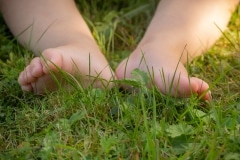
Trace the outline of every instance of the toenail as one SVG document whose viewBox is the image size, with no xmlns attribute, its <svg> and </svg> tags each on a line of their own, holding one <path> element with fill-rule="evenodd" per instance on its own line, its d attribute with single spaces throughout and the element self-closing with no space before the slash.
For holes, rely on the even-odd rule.
<svg viewBox="0 0 240 160">
<path fill-rule="evenodd" d="M 208 93 L 210 97 L 211 100 L 212 98 L 212 96 L 211 91 L 208 91 Z"/>
</svg>

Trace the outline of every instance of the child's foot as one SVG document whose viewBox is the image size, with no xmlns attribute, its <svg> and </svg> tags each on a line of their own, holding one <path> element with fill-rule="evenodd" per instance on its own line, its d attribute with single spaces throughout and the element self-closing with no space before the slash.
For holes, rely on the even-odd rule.
<svg viewBox="0 0 240 160">
<path fill-rule="evenodd" d="M 162 93 L 166 94 L 170 94 L 171 96 L 184 97 L 188 97 L 192 94 L 196 94 L 198 96 L 202 96 L 202 99 L 206 100 L 210 100 L 211 98 L 210 92 L 207 91 L 209 87 L 207 83 L 200 79 L 195 77 L 189 77 L 187 72 L 184 66 L 176 55 L 180 54 L 171 54 L 175 51 L 165 50 L 164 51 L 163 47 L 159 47 L 159 45 L 145 45 L 138 48 L 131 54 L 129 58 L 122 61 L 116 70 L 116 74 L 117 78 L 122 79 L 127 78 L 131 78 L 131 71 L 137 68 L 151 74 L 150 75 L 153 79 L 153 83 L 159 88 Z"/>
<path fill-rule="evenodd" d="M 51 91 L 55 90 L 59 87 L 54 79 L 51 74 L 54 73 L 61 85 L 65 84 L 64 78 L 62 78 L 61 74 L 56 74 L 60 69 L 70 74 L 76 78 L 80 78 L 81 82 L 84 86 L 89 86 L 92 82 L 95 87 L 102 87 L 102 88 L 111 86 L 109 81 L 114 77 L 113 73 L 108 64 L 104 56 L 103 56 L 98 48 L 87 46 L 90 50 L 85 49 L 85 48 L 75 44 L 71 44 L 73 45 L 68 45 L 46 50 L 42 53 L 43 58 L 38 57 L 34 58 L 26 68 L 20 74 L 18 80 L 21 86 L 22 90 L 27 91 L 32 91 L 38 94 L 45 93 L 47 91 Z M 88 78 L 90 74 L 92 78 Z"/>
<path fill-rule="evenodd" d="M 207 92 L 209 87 L 207 83 L 200 79 L 193 77 L 189 77 L 187 72 L 184 66 L 187 62 L 200 55 L 206 50 L 213 45 L 216 40 L 222 35 L 219 29 L 224 30 L 230 18 L 231 13 L 239 2 L 239 0 L 227 1 L 199 1 L 199 2 L 187 0 L 176 1 L 172 0 L 161 0 L 149 25 L 144 35 L 137 48 L 130 56 L 128 60 L 124 60 L 117 68 L 116 73 L 117 78 L 122 79 L 131 77 L 131 71 L 137 68 L 150 73 L 150 74 L 153 79 L 153 83 L 159 88 L 162 93 L 180 97 L 188 97 L 192 94 L 196 94 L 204 100 L 210 100 L 211 98 L 210 92 Z M 186 46 L 184 53 L 184 46 Z"/>
</svg>

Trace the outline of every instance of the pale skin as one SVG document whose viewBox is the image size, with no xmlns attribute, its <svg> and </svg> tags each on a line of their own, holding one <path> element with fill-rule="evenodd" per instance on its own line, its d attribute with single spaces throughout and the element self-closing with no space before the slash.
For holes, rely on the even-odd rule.
<svg viewBox="0 0 240 160">
<path fill-rule="evenodd" d="M 56 89 L 55 81 L 51 77 L 50 72 L 58 72 L 54 64 L 74 77 L 81 76 L 85 86 L 92 82 L 87 79 L 88 75 L 106 80 L 97 81 L 93 84 L 97 87 L 111 87 L 113 83 L 109 83 L 112 79 L 119 78 L 117 79 L 131 78 L 131 71 L 137 68 L 150 73 L 153 78 L 153 83 L 165 94 L 170 94 L 179 97 L 188 97 L 193 94 L 195 94 L 205 100 L 211 100 L 211 95 L 208 91 L 209 85 L 201 79 L 194 77 L 189 77 L 184 65 L 197 56 L 201 55 L 207 49 L 212 46 L 217 39 L 222 35 L 216 25 L 224 31 L 232 13 L 240 0 L 203 0 L 199 1 L 185 0 L 161 0 L 157 8 L 154 16 L 144 36 L 128 59 L 123 60 L 116 69 L 115 74 L 109 66 L 107 61 L 101 52 L 89 29 L 75 5 L 73 0 L 64 0 L 60 2 L 59 0 L 0 0 L 1 11 L 7 24 L 14 35 L 17 36 L 19 42 L 34 52 L 36 56 L 42 55 L 47 61 L 47 65 L 41 57 L 35 57 L 20 74 L 18 80 L 23 91 L 32 91 L 36 93 L 43 93 L 47 91 L 51 91 Z M 170 84 L 173 78 L 173 88 L 169 90 Z M 27 27 L 32 28 L 22 33 Z M 144 56 L 144 61 L 140 62 Z M 89 56 L 91 61 L 89 64 Z M 165 78 L 163 79 L 163 73 Z"/>
</svg>

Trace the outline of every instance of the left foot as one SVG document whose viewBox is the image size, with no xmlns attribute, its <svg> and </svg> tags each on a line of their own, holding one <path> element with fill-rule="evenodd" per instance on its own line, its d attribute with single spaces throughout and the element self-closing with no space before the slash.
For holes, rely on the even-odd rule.
<svg viewBox="0 0 240 160">
<path fill-rule="evenodd" d="M 116 75 L 118 79 L 131 78 L 131 71 L 137 68 L 146 72 L 150 74 L 151 78 L 153 78 L 153 83 L 159 88 L 162 93 L 166 94 L 170 94 L 171 96 L 184 97 L 189 97 L 193 94 L 196 94 L 199 98 L 201 95 L 203 100 L 210 100 L 211 98 L 210 92 L 207 92 L 208 88 L 209 88 L 208 84 L 204 81 L 198 78 L 194 77 L 189 77 L 188 73 L 183 64 L 176 55 L 180 55 L 173 52 L 175 51 L 168 50 L 163 47 L 150 44 L 151 45 L 142 45 L 142 47 L 139 47 L 131 54 L 129 58 L 122 61 L 116 70 Z"/>
<path fill-rule="evenodd" d="M 161 0 L 149 25 L 146 32 L 135 51 L 130 56 L 128 60 L 124 60 L 118 67 L 116 70 L 116 76 L 120 79 L 131 78 L 131 71 L 137 68 L 150 73 L 150 75 L 153 79 L 153 83 L 159 88 L 162 93 L 180 97 L 188 97 L 192 94 L 195 94 L 205 100 L 210 100 L 211 98 L 210 92 L 208 92 L 209 85 L 204 81 L 198 78 L 189 76 L 184 66 L 188 62 L 189 62 L 194 58 L 204 53 L 204 51 L 210 47 L 222 35 L 217 26 L 224 31 L 230 18 L 232 12 L 240 0 L 233 0 L 213 1 L 207 0 L 199 1 L 183 0 L 179 1 L 175 0 Z"/>
</svg>

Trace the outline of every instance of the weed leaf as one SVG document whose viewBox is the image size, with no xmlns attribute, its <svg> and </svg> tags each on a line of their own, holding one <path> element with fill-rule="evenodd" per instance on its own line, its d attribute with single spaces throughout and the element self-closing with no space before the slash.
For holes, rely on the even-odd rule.
<svg viewBox="0 0 240 160">
<path fill-rule="evenodd" d="M 170 125 L 166 130 L 169 136 L 173 138 L 183 135 L 190 135 L 194 133 L 193 130 L 194 132 L 194 128 L 190 125 L 186 125 L 181 123 L 179 124 Z"/>
<path fill-rule="evenodd" d="M 142 85 L 147 85 L 149 81 L 149 77 L 148 77 L 147 73 L 137 68 L 138 69 L 134 69 L 131 73 L 132 77 L 140 82 L 141 82 Z"/>
</svg>

